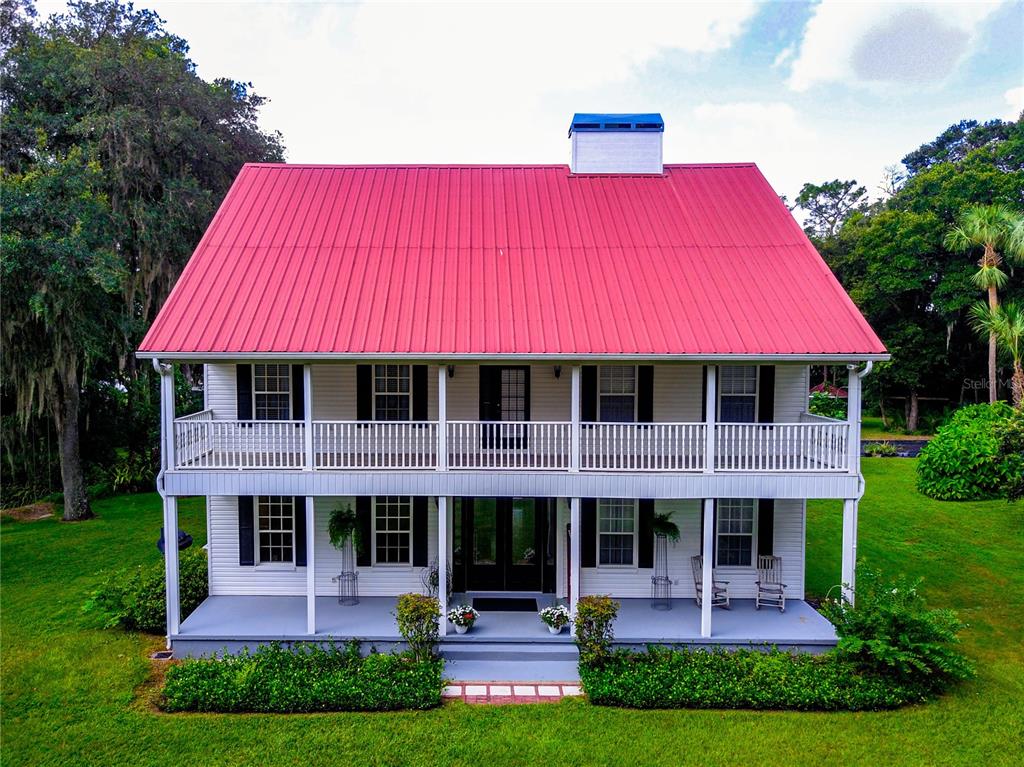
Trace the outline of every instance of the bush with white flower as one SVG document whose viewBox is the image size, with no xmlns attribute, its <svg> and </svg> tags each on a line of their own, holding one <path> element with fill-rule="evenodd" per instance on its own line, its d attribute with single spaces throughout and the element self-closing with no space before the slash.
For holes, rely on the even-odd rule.
<svg viewBox="0 0 1024 767">
<path fill-rule="evenodd" d="M 560 629 L 569 623 L 570 618 L 570 614 L 567 608 L 563 605 L 557 605 L 544 608 L 540 611 L 539 616 L 542 622 L 548 626 L 555 629 Z"/>
<path fill-rule="evenodd" d="M 479 612 L 469 605 L 464 604 L 452 607 L 447 614 L 447 618 L 453 625 L 461 627 L 471 627 L 479 617 Z"/>
</svg>

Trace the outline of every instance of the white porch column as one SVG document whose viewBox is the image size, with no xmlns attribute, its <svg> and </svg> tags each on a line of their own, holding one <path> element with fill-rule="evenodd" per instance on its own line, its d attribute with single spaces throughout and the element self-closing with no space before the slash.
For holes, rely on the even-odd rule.
<svg viewBox="0 0 1024 767">
<path fill-rule="evenodd" d="M 855 365 L 848 365 L 849 377 L 847 390 L 848 394 L 847 403 L 848 413 L 847 417 L 848 427 L 848 470 L 850 474 L 859 475 L 860 471 L 861 423 L 862 395 L 862 381 Z"/>
<path fill-rule="evenodd" d="M 448 498 L 444 496 L 437 496 L 438 529 L 438 599 L 441 615 L 439 625 L 439 633 L 442 638 L 447 635 L 447 583 L 448 561 Z"/>
<path fill-rule="evenodd" d="M 305 469 L 311 471 L 316 469 L 315 461 L 312 410 L 312 399 L 311 366 L 307 363 L 303 368 L 304 404 L 304 431 Z"/>
<path fill-rule="evenodd" d="M 166 470 L 173 470 L 176 464 L 174 428 L 175 408 L 174 371 L 173 363 L 164 363 L 154 360 L 154 365 L 160 375 L 160 381 L 161 444 L 161 465 Z"/>
<path fill-rule="evenodd" d="M 164 526 L 164 548 L 166 591 L 167 646 L 170 650 L 172 637 L 178 635 L 180 624 L 178 525 L 178 508 L 177 497 L 168 495 L 163 498 Z"/>
<path fill-rule="evenodd" d="M 713 590 L 713 552 L 714 530 L 714 499 L 703 499 L 703 530 L 702 553 L 703 559 L 701 609 L 701 636 L 707 638 L 712 636 L 711 625 Z"/>
<path fill-rule="evenodd" d="M 852 605 L 854 603 L 855 591 L 858 509 L 858 501 L 854 499 L 844 499 L 843 506 L 842 549 L 842 562 L 841 577 L 843 598 Z"/>
<path fill-rule="evenodd" d="M 573 496 L 570 500 L 570 610 L 571 615 L 575 617 L 581 589 L 581 499 Z"/>
<path fill-rule="evenodd" d="M 307 613 L 307 634 L 316 634 L 316 599 L 315 576 L 315 519 L 314 496 L 307 496 L 305 500 L 306 534 L 306 591 Z"/>
<path fill-rule="evenodd" d="M 706 371 L 705 418 L 705 452 L 704 473 L 713 473 L 715 469 L 715 454 L 716 436 L 715 431 L 717 396 L 717 367 L 713 365 L 707 365 Z"/>
<path fill-rule="evenodd" d="M 437 452 L 437 471 L 448 471 L 447 423 L 447 365 L 438 365 L 438 399 Z"/>
<path fill-rule="evenodd" d="M 571 368 L 571 429 L 570 452 L 570 472 L 578 472 L 580 468 L 581 448 L 581 366 L 574 364 Z"/>
</svg>

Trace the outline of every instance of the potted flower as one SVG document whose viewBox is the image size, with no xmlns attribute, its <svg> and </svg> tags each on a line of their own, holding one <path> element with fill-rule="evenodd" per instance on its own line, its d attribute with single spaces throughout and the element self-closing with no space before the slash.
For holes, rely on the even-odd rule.
<svg viewBox="0 0 1024 767">
<path fill-rule="evenodd" d="M 448 611 L 447 616 L 448 620 L 454 625 L 458 634 L 465 634 L 474 624 L 479 617 L 479 613 L 470 605 L 463 604 L 454 606 Z"/>
<path fill-rule="evenodd" d="M 555 634 L 559 634 L 564 626 L 568 625 L 570 618 L 569 610 L 563 605 L 547 607 L 540 611 L 539 616 L 542 622 L 547 626 L 550 633 Z"/>
<path fill-rule="evenodd" d="M 671 513 L 657 513 L 653 516 L 652 527 L 655 536 L 659 536 L 664 537 L 676 544 L 680 539 L 680 531 L 677 525 L 671 519 Z"/>
</svg>

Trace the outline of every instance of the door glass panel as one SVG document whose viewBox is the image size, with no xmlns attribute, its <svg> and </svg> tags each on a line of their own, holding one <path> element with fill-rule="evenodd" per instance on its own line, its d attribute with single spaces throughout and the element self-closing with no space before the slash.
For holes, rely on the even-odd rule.
<svg viewBox="0 0 1024 767">
<path fill-rule="evenodd" d="M 497 563 L 497 499 L 488 499 L 478 498 L 474 501 L 473 510 L 473 565 L 493 565 Z"/>
<path fill-rule="evenodd" d="M 534 499 L 517 498 L 512 501 L 511 535 L 511 556 L 513 565 L 533 565 L 538 563 L 536 548 L 537 539 L 536 532 L 536 512 Z"/>
<path fill-rule="evenodd" d="M 520 368 L 501 368 L 501 420 L 508 422 L 518 422 L 526 420 L 526 379 L 527 371 Z"/>
</svg>

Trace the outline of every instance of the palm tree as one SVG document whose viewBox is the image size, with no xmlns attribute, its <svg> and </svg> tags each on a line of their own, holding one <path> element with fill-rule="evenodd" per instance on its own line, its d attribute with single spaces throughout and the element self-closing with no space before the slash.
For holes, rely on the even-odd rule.
<svg viewBox="0 0 1024 767">
<path fill-rule="evenodd" d="M 972 206 L 966 209 L 961 216 L 958 224 L 949 230 L 944 239 L 945 246 L 953 252 L 963 252 L 979 247 L 983 248 L 983 254 L 978 262 L 979 270 L 974 276 L 975 283 L 988 293 L 988 308 L 993 313 L 999 308 L 998 289 L 1006 285 L 1007 275 L 1000 267 L 1003 260 L 1000 251 L 1004 251 L 1010 261 L 1024 258 L 1024 226 L 1021 215 L 1003 205 L 995 204 L 984 206 Z M 988 370 L 990 403 L 997 400 L 997 375 L 996 371 L 997 339 L 995 332 L 989 332 Z"/>
<path fill-rule="evenodd" d="M 1024 305 L 1010 303 L 992 310 L 985 304 L 980 302 L 971 307 L 971 325 L 982 335 L 995 336 L 1002 347 L 1010 356 L 1013 368 L 1011 380 L 1011 389 L 1014 406 L 1018 408 L 1024 407 Z"/>
</svg>

